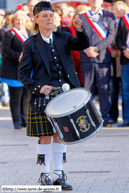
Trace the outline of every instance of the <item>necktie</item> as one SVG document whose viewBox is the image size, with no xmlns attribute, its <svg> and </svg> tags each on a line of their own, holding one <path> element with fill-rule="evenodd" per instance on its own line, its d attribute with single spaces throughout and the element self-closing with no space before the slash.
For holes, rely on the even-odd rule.
<svg viewBox="0 0 129 193">
<path fill-rule="evenodd" d="M 52 47 L 53 43 L 51 39 L 50 40 L 49 38 L 49 43 Z"/>
</svg>

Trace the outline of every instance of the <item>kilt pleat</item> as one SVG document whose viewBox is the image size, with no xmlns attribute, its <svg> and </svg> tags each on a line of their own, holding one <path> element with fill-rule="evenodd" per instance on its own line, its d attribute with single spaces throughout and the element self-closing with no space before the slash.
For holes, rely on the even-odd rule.
<svg viewBox="0 0 129 193">
<path fill-rule="evenodd" d="M 45 113 L 38 113 L 34 112 L 30 106 L 29 104 L 29 106 L 27 120 L 27 133 L 26 131 L 27 136 L 39 137 L 42 136 L 50 136 L 54 135 L 53 129 L 50 123 L 47 118 L 47 117 Z M 53 98 L 63 92 L 61 91 L 63 90 L 60 90 L 56 93 L 55 94 L 53 93 L 57 91 L 56 90 L 52 90 L 50 94 L 50 100 L 54 99 Z"/>
</svg>

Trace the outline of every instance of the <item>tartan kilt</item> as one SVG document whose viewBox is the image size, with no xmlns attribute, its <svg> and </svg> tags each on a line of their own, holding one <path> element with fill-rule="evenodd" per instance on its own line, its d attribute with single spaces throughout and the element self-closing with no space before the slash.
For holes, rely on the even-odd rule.
<svg viewBox="0 0 129 193">
<path fill-rule="evenodd" d="M 27 136 L 39 137 L 42 136 L 50 136 L 54 135 L 53 129 L 50 123 L 47 118 L 46 114 L 44 113 L 38 113 L 34 112 L 30 106 L 29 104 L 29 106 L 27 120 L 27 133 L 26 131 Z M 63 92 L 61 91 L 63 90 L 56 91 L 58 90 L 51 90 L 50 95 L 50 100 L 54 99 L 53 98 Z M 53 93 L 56 92 L 55 94 Z"/>
</svg>

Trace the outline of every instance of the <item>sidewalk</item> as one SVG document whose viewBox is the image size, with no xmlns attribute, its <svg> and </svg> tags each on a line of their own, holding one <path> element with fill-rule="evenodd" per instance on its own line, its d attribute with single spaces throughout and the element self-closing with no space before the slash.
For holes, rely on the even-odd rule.
<svg viewBox="0 0 129 193">
<path fill-rule="evenodd" d="M 112 128 L 103 128 L 95 135 L 89 139 L 77 144 L 68 146 L 67 157 L 67 162 L 64 166 L 64 170 L 68 178 L 67 182 L 73 186 L 73 190 L 72 193 L 114 193 L 129 193 L 129 128 L 118 128 L 114 124 Z M 40 173 L 40 166 L 36 164 L 36 146 L 38 139 L 29 137 L 26 136 L 26 129 L 22 128 L 20 131 L 14 130 L 10 114 L 9 107 L 0 107 L 0 188 L 2 184 L 3 185 L 39 185 L 38 181 Z M 64 193 L 67 191 L 62 191 Z M 121 118 L 118 120 L 121 121 Z M 1 187 L 0 190 L 1 193 Z"/>
</svg>

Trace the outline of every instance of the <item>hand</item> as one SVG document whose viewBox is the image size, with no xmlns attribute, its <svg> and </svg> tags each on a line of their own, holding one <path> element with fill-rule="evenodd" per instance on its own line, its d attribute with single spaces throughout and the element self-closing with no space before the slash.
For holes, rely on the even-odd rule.
<svg viewBox="0 0 129 193">
<path fill-rule="evenodd" d="M 82 26 L 82 22 L 79 18 L 79 14 L 78 16 L 77 14 L 73 20 L 73 24 L 78 31 L 82 31 L 82 27 L 80 26 Z"/>
<path fill-rule="evenodd" d="M 49 95 L 50 92 L 52 88 L 52 86 L 50 86 L 46 85 L 42 87 L 40 91 L 41 94 Z"/>
<path fill-rule="evenodd" d="M 19 57 L 18 62 L 20 62 L 20 61 L 23 56 L 23 52 L 22 52 Z"/>
<path fill-rule="evenodd" d="M 21 59 L 21 55 L 20 54 L 18 61 L 19 63 Z"/>
<path fill-rule="evenodd" d="M 129 59 L 129 49 L 127 47 L 127 49 L 123 51 L 125 57 Z"/>
<path fill-rule="evenodd" d="M 100 54 L 96 52 L 95 51 L 95 47 L 93 46 L 89 46 L 91 47 L 87 48 L 85 52 L 88 57 L 95 58 Z"/>
</svg>

